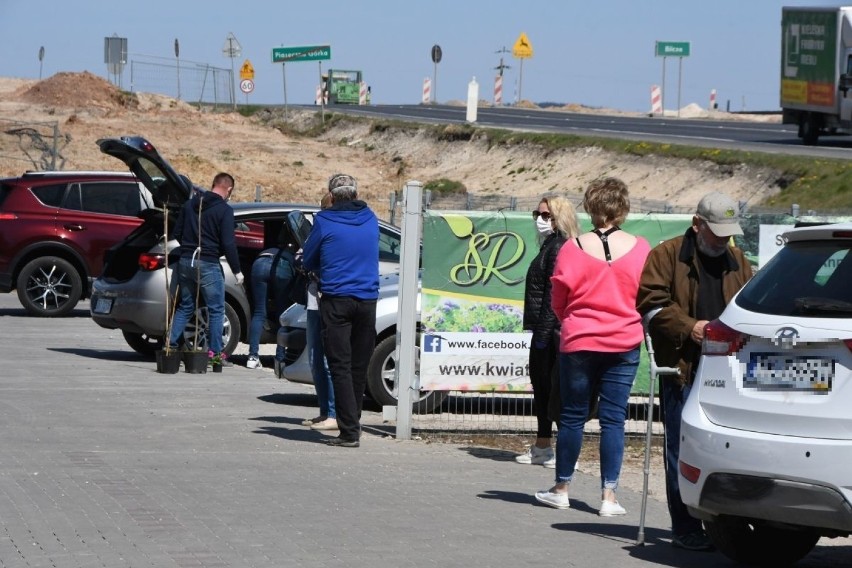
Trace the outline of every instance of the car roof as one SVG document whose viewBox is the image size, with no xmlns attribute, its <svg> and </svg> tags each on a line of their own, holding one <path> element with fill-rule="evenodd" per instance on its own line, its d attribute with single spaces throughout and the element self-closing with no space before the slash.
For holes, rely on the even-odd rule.
<svg viewBox="0 0 852 568">
<path fill-rule="evenodd" d="M 852 239 L 852 222 L 844 222 L 842 223 L 826 224 L 795 228 L 783 234 L 788 242 L 818 240 Z"/>
<path fill-rule="evenodd" d="M 8 177 L 3 179 L 3 181 L 10 181 L 19 179 L 58 178 L 68 179 L 79 178 L 116 178 L 137 179 L 133 173 L 128 171 L 106 171 L 84 170 L 66 170 L 34 171 L 30 170 L 25 172 L 19 177 Z"/>
<path fill-rule="evenodd" d="M 249 216 L 256 214 L 260 215 L 267 214 L 275 214 L 298 210 L 304 213 L 309 213 L 314 214 L 322 209 L 319 206 L 315 205 L 280 202 L 230 202 L 236 217 Z M 401 228 L 380 218 L 378 221 L 381 226 L 387 227 L 399 232 Z"/>
</svg>

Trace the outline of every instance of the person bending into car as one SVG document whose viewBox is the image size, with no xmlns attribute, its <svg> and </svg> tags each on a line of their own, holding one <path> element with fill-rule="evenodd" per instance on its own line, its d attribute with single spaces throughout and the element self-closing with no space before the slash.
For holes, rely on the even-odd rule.
<svg viewBox="0 0 852 568">
<path fill-rule="evenodd" d="M 365 202 L 357 199 L 357 182 L 351 175 L 335 174 L 329 180 L 328 187 L 333 199 L 332 206 L 316 214 L 311 232 L 303 247 L 303 264 L 305 269 L 319 274 L 319 305 L 323 328 L 323 344 L 332 379 L 339 431 L 339 436 L 328 441 L 330 446 L 358 447 L 361 432 L 360 421 L 369 358 L 375 346 L 376 305 L 379 291 L 379 231 L 377 218 Z"/>
<path fill-rule="evenodd" d="M 290 288 L 294 285 L 295 275 L 295 260 L 294 251 L 297 247 L 288 227 L 283 225 L 277 239 L 277 246 L 264 249 L 253 262 L 250 281 L 253 306 L 248 338 L 249 342 L 249 355 L 245 366 L 250 369 L 262 368 L 259 353 L 260 338 L 265 325 L 269 325 L 277 338 L 277 331 L 280 326 L 279 317 L 282 311 L 287 308 Z M 275 358 L 280 364 L 284 359 L 284 346 L 277 345 Z M 270 302 L 273 308 L 273 317 L 269 318 L 268 309 Z"/>
<path fill-rule="evenodd" d="M 657 365 L 679 368 L 679 375 L 663 375 L 661 382 L 661 411 L 665 429 L 664 462 L 667 499 L 672 525 L 672 545 L 686 550 L 707 551 L 713 548 L 699 520 L 691 517 L 681 499 L 678 483 L 678 465 L 681 415 L 692 385 L 700 358 L 705 325 L 720 316 L 729 301 L 752 276 L 751 266 L 740 249 L 729 245 L 732 235 L 742 235 L 738 205 L 728 196 L 715 192 L 706 195 L 700 200 L 690 228 L 683 235 L 661 243 L 652 250 L 643 269 L 636 307 L 644 317 L 651 316 L 649 327 Z"/>
<path fill-rule="evenodd" d="M 235 241 L 235 226 L 233 209 L 227 203 L 234 189 L 234 178 L 228 173 L 220 173 L 215 176 L 210 191 L 198 191 L 181 209 L 172 235 L 180 244 L 180 258 L 178 266 L 179 302 L 172 324 L 169 343 L 172 348 L 178 348 L 186 326 L 196 310 L 195 297 L 198 288 L 208 311 L 209 326 L 208 330 L 209 351 L 221 357 L 223 350 L 223 326 L 225 299 L 224 274 L 220 259 L 224 255 L 240 286 L 244 282 Z"/>
</svg>

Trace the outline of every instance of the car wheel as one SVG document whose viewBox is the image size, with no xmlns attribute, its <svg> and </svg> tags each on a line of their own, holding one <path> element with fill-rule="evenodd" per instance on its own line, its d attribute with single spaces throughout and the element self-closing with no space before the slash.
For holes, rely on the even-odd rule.
<svg viewBox="0 0 852 568">
<path fill-rule="evenodd" d="M 373 352 L 368 366 L 367 377 L 367 387 L 371 397 L 378 405 L 397 405 L 397 399 L 393 394 L 395 378 L 396 361 L 394 354 L 396 343 L 395 335 L 391 335 L 379 342 Z M 434 412 L 439 409 L 447 395 L 446 391 L 420 391 L 419 396 L 413 403 L 413 412 L 418 414 Z M 419 346 L 418 346 L 416 356 L 419 363 Z"/>
<path fill-rule="evenodd" d="M 146 357 L 153 358 L 156 351 L 162 349 L 164 344 L 164 339 L 161 337 L 153 337 L 143 333 L 138 333 L 123 331 L 123 336 L 128 345 L 136 352 Z"/>
<path fill-rule="evenodd" d="M 756 566 L 786 566 L 796 562 L 805 556 L 814 548 L 820 537 L 812 531 L 785 529 L 752 522 L 746 519 L 735 517 L 721 516 L 712 521 L 704 521 L 706 533 L 714 544 L 725 556 L 739 563 Z"/>
<path fill-rule="evenodd" d="M 208 337 L 209 321 L 208 312 L 206 306 L 202 306 L 196 310 L 195 315 L 187 324 L 184 331 L 184 341 L 187 348 L 191 350 L 195 349 L 197 321 L 201 323 L 197 335 L 199 348 L 203 350 L 209 350 L 209 342 Z M 235 350 L 241 336 L 241 326 L 239 318 L 234 308 L 226 301 L 223 322 L 223 351 L 230 356 Z"/>
<path fill-rule="evenodd" d="M 29 314 L 42 317 L 57 317 L 66 315 L 72 311 L 79 301 L 82 295 L 82 280 L 80 275 L 71 263 L 61 258 L 52 256 L 46 256 L 32 260 L 24 266 L 19 275 L 16 282 L 17 292 L 20 302 Z"/>
</svg>

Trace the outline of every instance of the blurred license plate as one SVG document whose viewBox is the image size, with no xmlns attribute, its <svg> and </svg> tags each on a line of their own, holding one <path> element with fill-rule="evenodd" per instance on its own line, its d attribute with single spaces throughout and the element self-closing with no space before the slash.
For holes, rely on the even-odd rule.
<svg viewBox="0 0 852 568">
<path fill-rule="evenodd" d="M 773 353 L 753 353 L 750 358 L 744 379 L 744 387 L 761 390 L 780 391 L 802 391 L 826 394 L 831 391 L 835 370 L 836 361 L 831 358 L 815 356 L 796 356 Z"/>
<path fill-rule="evenodd" d="M 113 303 L 113 298 L 98 298 L 96 301 L 93 312 L 99 314 L 109 314 L 111 310 Z"/>
</svg>

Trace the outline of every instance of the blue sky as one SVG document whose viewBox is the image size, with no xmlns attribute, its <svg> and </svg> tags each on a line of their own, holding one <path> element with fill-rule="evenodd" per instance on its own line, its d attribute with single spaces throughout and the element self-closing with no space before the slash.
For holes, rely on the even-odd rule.
<svg viewBox="0 0 852 568">
<path fill-rule="evenodd" d="M 230 69 L 233 61 L 221 52 L 230 32 L 241 44 L 243 54 L 233 62 L 236 73 L 247 58 L 255 69 L 255 91 L 247 98 L 250 103 L 284 103 L 284 79 L 289 104 L 313 103 L 320 66 L 315 62 L 272 64 L 270 51 L 277 46 L 331 45 L 331 60 L 322 62 L 323 68 L 360 69 L 371 88 L 373 104 L 419 104 L 424 80 L 435 72 L 429 53 L 434 43 L 442 46 L 443 60 L 437 67 L 436 90 L 438 100 L 466 99 L 468 82 L 475 76 L 480 86 L 480 98 L 491 100 L 502 48 L 510 49 L 523 31 L 534 48 L 533 57 L 522 62 L 504 53 L 504 103 L 516 100 L 519 81 L 523 98 L 537 102 L 549 101 L 634 111 L 649 110 L 651 85 L 662 83 L 663 59 L 654 56 L 655 41 L 689 41 L 692 53 L 681 61 L 680 106 L 695 103 L 707 108 L 711 89 L 716 89 L 719 108 L 733 110 L 776 110 L 778 103 L 781 6 L 794 3 L 774 0 L 622 0 L 527 2 L 520 0 L 430 0 L 423 2 L 384 0 L 305 2 L 284 1 L 158 0 L 121 2 L 98 0 L 0 0 L 0 77 L 39 78 L 39 47 L 45 48 L 41 69 L 43 79 L 62 71 L 88 71 L 113 80 L 104 62 L 104 38 L 115 34 L 128 40 L 129 60 L 157 57 L 174 64 L 174 40 L 179 39 L 181 66 L 199 63 Z M 665 109 L 678 108 L 678 58 L 666 58 Z M 120 78 L 123 88 L 130 88 L 129 64 Z M 831 2 L 799 0 L 795 5 L 827 5 Z"/>
</svg>

